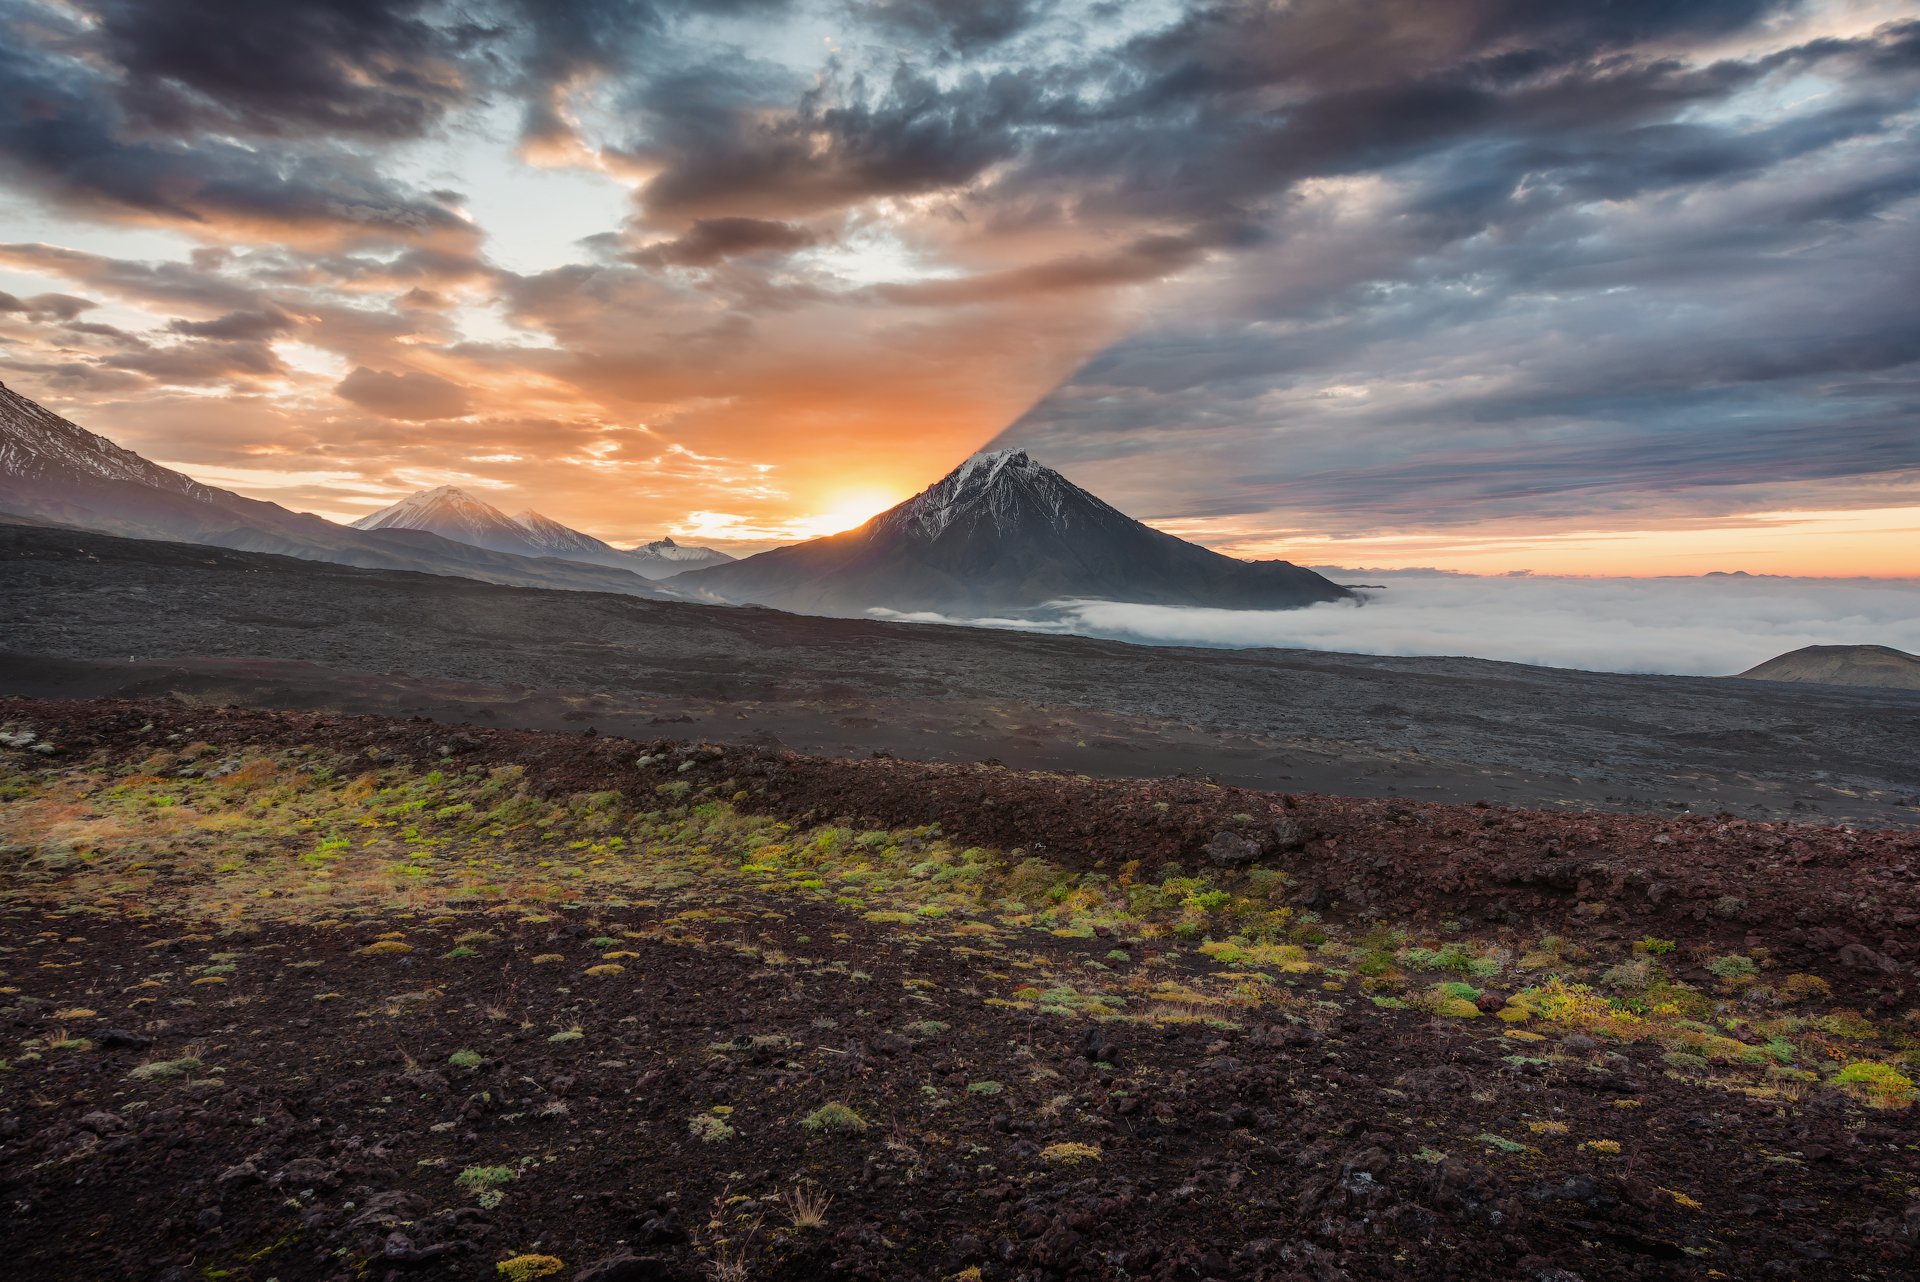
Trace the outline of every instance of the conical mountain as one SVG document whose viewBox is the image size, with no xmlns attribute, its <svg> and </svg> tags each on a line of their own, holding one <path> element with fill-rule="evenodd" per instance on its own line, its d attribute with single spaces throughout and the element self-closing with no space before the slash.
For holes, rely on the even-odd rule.
<svg viewBox="0 0 1920 1282">
<path fill-rule="evenodd" d="M 967 614 L 1028 608 L 1067 598 L 1243 609 L 1284 609 L 1349 598 L 1351 594 L 1312 571 L 1281 561 L 1247 562 L 1228 557 L 1135 521 L 1017 449 L 975 455 L 925 491 L 853 530 L 674 577 L 673 587 L 707 592 L 724 600 L 765 604 L 805 612 L 854 615 L 877 609 Z"/>
<path fill-rule="evenodd" d="M 693 569 L 731 563 L 736 559 L 728 554 L 709 547 L 677 544 L 670 536 L 621 551 L 622 555 L 633 559 L 637 572 L 656 578 L 663 578 Z"/>
<path fill-rule="evenodd" d="M 558 555 L 538 545 L 524 526 L 497 508 L 453 485 L 444 485 L 410 495 L 388 507 L 352 522 L 353 528 L 363 530 L 398 529 L 426 531 L 473 546 L 519 555 L 535 556 Z"/>
</svg>

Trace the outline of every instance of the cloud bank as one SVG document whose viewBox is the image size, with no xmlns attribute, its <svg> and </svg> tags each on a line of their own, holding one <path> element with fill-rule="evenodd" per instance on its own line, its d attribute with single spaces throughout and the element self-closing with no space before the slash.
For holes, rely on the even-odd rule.
<svg viewBox="0 0 1920 1282">
<path fill-rule="evenodd" d="M 1329 603 L 1291 611 L 1233 611 L 1102 602 L 1062 602 L 1045 619 L 956 619 L 879 610 L 875 617 L 1076 634 L 1149 644 L 1243 648 L 1276 647 L 1396 656 L 1460 656 L 1608 672 L 1730 676 L 1787 651 L 1814 644 L 1876 644 L 1920 654 L 1920 581 L 1826 580 L 1734 576 L 1664 579 L 1584 579 L 1531 576 L 1488 578 L 1436 572 L 1329 571 L 1340 582 L 1384 585 L 1361 606 Z"/>
</svg>

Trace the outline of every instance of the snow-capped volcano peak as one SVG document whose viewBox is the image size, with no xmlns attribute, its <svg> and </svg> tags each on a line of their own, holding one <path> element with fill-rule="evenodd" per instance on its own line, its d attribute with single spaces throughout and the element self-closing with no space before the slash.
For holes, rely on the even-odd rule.
<svg viewBox="0 0 1920 1282">
<path fill-rule="evenodd" d="M 521 553 L 525 535 L 521 526 L 496 508 L 453 485 L 443 485 L 408 496 L 386 508 L 352 522 L 354 528 L 365 530 L 390 529 L 424 530 L 470 544 Z"/>
<path fill-rule="evenodd" d="M 984 525 L 1004 533 L 1038 522 L 1057 527 L 1121 514 L 1050 469 L 1034 461 L 1025 450 L 1016 448 L 977 453 L 964 461 L 949 474 L 912 499 L 876 519 L 873 525 L 929 541 L 937 539 L 964 517 L 971 526 Z"/>
</svg>

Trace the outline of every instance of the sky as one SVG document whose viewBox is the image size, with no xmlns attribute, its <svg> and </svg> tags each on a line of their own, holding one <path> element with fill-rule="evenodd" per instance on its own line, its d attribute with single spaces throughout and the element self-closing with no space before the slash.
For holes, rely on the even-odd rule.
<svg viewBox="0 0 1920 1282">
<path fill-rule="evenodd" d="M 0 0 L 0 379 L 80 423 L 207 482 L 345 520 L 443 482 L 625 542 L 672 535 L 739 551 L 848 527 L 929 483 L 975 449 L 1017 444 L 1134 516 L 1237 555 L 1482 574 L 1689 575 L 1714 570 L 1829 577 L 1920 575 L 1920 5 L 1876 0 L 1290 0 L 463 0 Z"/>
</svg>

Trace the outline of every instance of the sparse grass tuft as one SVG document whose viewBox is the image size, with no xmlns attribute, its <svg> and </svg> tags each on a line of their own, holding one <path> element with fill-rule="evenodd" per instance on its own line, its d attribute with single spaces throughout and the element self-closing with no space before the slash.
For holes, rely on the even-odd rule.
<svg viewBox="0 0 1920 1282">
<path fill-rule="evenodd" d="M 792 1227 L 799 1230 L 811 1230 L 823 1227 L 826 1222 L 826 1213 L 834 1200 L 831 1195 L 796 1187 L 781 1197 L 782 1210 Z"/>
</svg>

